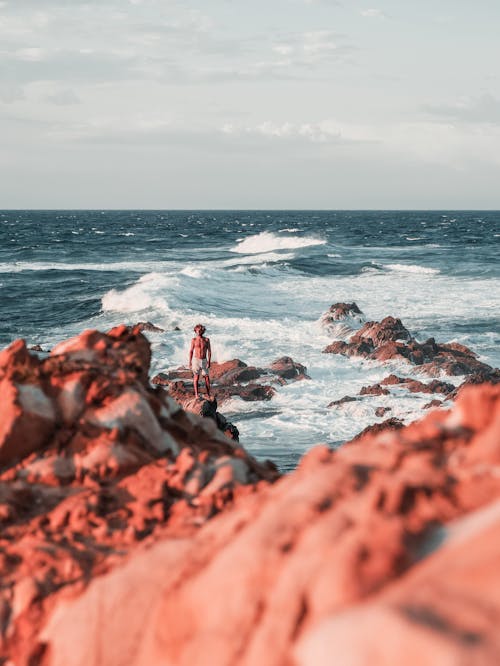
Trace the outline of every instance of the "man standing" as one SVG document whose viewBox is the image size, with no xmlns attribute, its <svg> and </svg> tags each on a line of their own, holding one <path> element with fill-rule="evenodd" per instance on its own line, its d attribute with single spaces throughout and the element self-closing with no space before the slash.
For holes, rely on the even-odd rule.
<svg viewBox="0 0 500 666">
<path fill-rule="evenodd" d="M 211 364 L 211 348 L 209 338 L 204 337 L 205 328 L 202 324 L 198 324 L 193 328 L 196 335 L 192 340 L 189 355 L 189 365 L 192 369 L 194 381 L 194 389 L 195 397 L 199 398 L 199 392 L 198 387 L 200 374 L 204 377 L 207 394 L 207 397 L 210 398 L 210 381 L 208 372 Z"/>
</svg>

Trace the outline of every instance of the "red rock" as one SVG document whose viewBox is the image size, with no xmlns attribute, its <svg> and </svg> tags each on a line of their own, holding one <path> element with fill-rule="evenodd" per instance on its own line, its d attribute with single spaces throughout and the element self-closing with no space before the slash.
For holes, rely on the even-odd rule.
<svg viewBox="0 0 500 666">
<path fill-rule="evenodd" d="M 359 308 L 356 303 L 336 303 L 331 306 L 327 312 L 322 315 L 320 322 L 322 326 L 328 334 L 338 338 L 342 338 L 350 334 L 366 321 L 362 312 Z"/>
<path fill-rule="evenodd" d="M 39 663 L 43 651 L 33 640 L 48 612 L 66 590 L 81 591 L 92 578 L 119 564 L 139 543 L 155 541 L 163 532 L 176 528 L 177 536 L 190 533 L 234 501 L 240 485 L 256 486 L 262 480 L 273 481 L 279 476 L 274 464 L 257 462 L 236 443 L 237 430 L 217 413 L 205 418 L 184 412 L 162 388 L 151 388 L 147 379 L 150 346 L 139 331 L 119 326 L 107 335 L 93 330 L 56 347 L 51 356 L 43 360 L 30 356 L 23 342 L 15 343 L 1 353 L 0 408 L 0 567 L 2 586 L 0 593 L 0 635 L 1 655 L 17 664 Z M 217 426 L 234 439 L 225 437 Z"/>
<path fill-rule="evenodd" d="M 385 421 L 368 426 L 357 435 L 354 439 L 355 440 L 364 436 L 369 433 L 373 434 L 377 434 L 383 431 L 391 430 L 390 431 L 398 430 L 404 427 L 403 423 L 400 419 L 394 418 L 390 418 Z"/>
<path fill-rule="evenodd" d="M 272 362 L 269 368 L 270 372 L 286 380 L 295 379 L 310 379 L 306 372 L 307 369 L 304 365 L 294 362 L 292 358 L 285 356 Z"/>
<path fill-rule="evenodd" d="M 420 371 L 428 375 L 437 377 L 442 374 L 455 375 L 477 374 L 484 375 L 491 375 L 495 371 L 489 366 L 479 361 L 476 354 L 466 347 L 457 343 L 437 344 L 433 338 L 421 343 L 415 340 L 399 319 L 387 317 L 380 322 L 368 322 L 350 338 L 348 342 L 337 341 L 327 346 L 322 352 L 340 354 L 347 356 L 357 356 L 382 362 L 393 360 L 404 360 L 419 367 Z"/>
<path fill-rule="evenodd" d="M 441 400 L 433 399 L 433 400 L 423 406 L 422 409 L 428 409 L 441 406 L 442 405 L 442 401 Z"/>
<path fill-rule="evenodd" d="M 354 397 L 350 396 L 344 396 L 344 397 L 338 400 L 332 402 L 328 404 L 328 408 L 339 406 L 346 403 L 351 402 L 357 401 L 358 399 Z"/>
<path fill-rule="evenodd" d="M 223 665 L 286 664 L 325 666 L 335 660 L 344 664 L 494 664 L 499 661 L 500 575 L 497 568 L 500 555 L 500 480 L 495 466 L 500 462 L 500 388 L 486 386 L 465 389 L 452 412 L 438 411 L 403 429 L 368 434 L 333 452 L 322 446 L 310 451 L 293 474 L 241 496 L 221 514 L 198 530 L 173 539 L 167 535 L 146 548 L 139 548 L 128 561 L 57 604 L 40 634 L 52 666 L 129 663 L 133 654 L 135 666 L 159 663 L 183 665 L 211 662 Z M 193 459 L 182 468 L 192 475 Z"/>
<path fill-rule="evenodd" d="M 144 332 L 142 331 L 151 332 L 165 332 L 165 329 L 159 327 L 152 323 L 148 321 L 149 322 L 138 322 L 135 327 L 138 332 Z"/>
<path fill-rule="evenodd" d="M 0 403 L 26 407 L 17 386 L 35 386 L 55 408 L 51 431 L 31 450 L 21 453 L 21 438 L 10 434 L 17 455 L 0 468 L 0 619 L 2 660 L 16 664 L 72 665 L 165 664 L 318 664 L 331 663 L 332 655 L 346 663 L 495 663 L 499 662 L 500 575 L 498 571 L 500 528 L 500 386 L 488 384 L 464 387 L 451 411 L 437 410 L 410 426 L 369 432 L 332 452 L 324 445 L 307 453 L 296 471 L 280 479 L 273 465 L 260 463 L 220 433 L 214 420 L 183 411 L 161 387 L 151 388 L 138 364 L 147 343 L 141 334 L 120 326 L 110 335 L 87 333 L 44 361 L 27 357 L 20 345 L 3 357 Z"/>
<path fill-rule="evenodd" d="M 378 417 L 383 417 L 387 412 L 391 411 L 391 408 L 389 407 L 379 407 L 375 409 L 375 415 Z"/>
<path fill-rule="evenodd" d="M 390 391 L 384 388 L 379 384 L 374 384 L 374 385 L 362 387 L 358 395 L 389 395 Z"/>
<path fill-rule="evenodd" d="M 378 347 L 383 344 L 388 342 L 405 341 L 411 340 L 411 336 L 409 332 L 403 325 L 401 320 L 391 317 L 386 317 L 380 323 L 376 322 L 367 322 L 351 339 L 352 342 L 357 342 L 366 341 L 372 344 L 373 347 Z"/>
</svg>

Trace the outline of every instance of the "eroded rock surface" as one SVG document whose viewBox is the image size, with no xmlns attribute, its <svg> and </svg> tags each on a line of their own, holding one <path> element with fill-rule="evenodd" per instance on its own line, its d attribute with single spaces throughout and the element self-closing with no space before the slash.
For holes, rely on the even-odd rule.
<svg viewBox="0 0 500 666">
<path fill-rule="evenodd" d="M 332 663 L 393 665 L 494 664 L 500 661 L 498 626 L 500 616 L 500 387 L 488 385 L 464 388 L 452 410 L 432 412 L 420 422 L 395 431 L 368 434 L 333 452 L 319 446 L 306 455 L 295 473 L 242 498 L 195 533 L 173 540 L 163 539 L 113 571 L 96 579 L 85 589 L 60 602 L 45 624 L 38 649 L 50 666 L 113 664 L 182 666 L 215 663 L 221 666 L 265 664 L 283 666 L 326 666 Z M 29 600 L 33 592 L 27 587 L 20 598 Z"/>
<path fill-rule="evenodd" d="M 417 341 L 399 319 L 392 317 L 386 317 L 380 322 L 367 322 L 346 341 L 340 340 L 335 341 L 324 349 L 324 353 L 341 354 L 347 356 L 358 356 L 368 359 L 381 361 L 396 360 L 404 360 L 413 365 L 419 366 L 419 370 L 427 375 L 437 377 L 443 374 L 452 375 L 461 375 L 478 374 L 483 377 L 491 375 L 494 371 L 490 366 L 478 360 L 477 355 L 467 347 L 458 343 L 436 343 L 433 337 L 422 343 Z"/>
<path fill-rule="evenodd" d="M 329 310 L 321 316 L 320 323 L 322 327 L 328 335 L 335 339 L 343 339 L 352 334 L 355 330 L 359 329 L 361 325 L 365 323 L 366 319 L 363 313 L 355 302 L 351 303 L 338 302 L 330 306 Z"/>
<path fill-rule="evenodd" d="M 275 480 L 278 476 L 275 465 L 259 463 L 217 429 L 228 430 L 229 424 L 217 423 L 217 414 L 203 414 L 206 418 L 184 411 L 161 387 L 151 388 L 148 379 L 150 352 L 148 341 L 138 330 L 121 326 L 105 334 L 90 330 L 57 346 L 45 361 L 29 353 L 23 341 L 18 340 L 0 354 L 0 655 L 6 655 L 17 665 L 41 663 L 34 641 L 46 614 L 70 588 L 73 594 L 81 592 L 92 578 L 115 567 L 141 544 L 149 544 L 175 529 L 176 537 L 191 533 L 244 492 L 253 492 L 258 482 Z"/>
<path fill-rule="evenodd" d="M 211 364 L 210 373 L 212 392 L 219 406 L 231 398 L 237 397 L 245 401 L 268 401 L 277 393 L 273 385 L 282 385 L 292 381 L 310 379 L 305 366 L 294 361 L 290 357 L 284 356 L 272 362 L 270 366 L 263 368 L 249 366 L 238 358 L 219 363 L 215 362 Z M 188 409 L 193 397 L 192 374 L 188 368 L 183 367 L 172 371 L 160 373 L 151 379 L 153 384 L 166 387 L 173 398 L 184 408 Z M 204 391 L 203 377 L 200 381 L 200 393 Z"/>
</svg>

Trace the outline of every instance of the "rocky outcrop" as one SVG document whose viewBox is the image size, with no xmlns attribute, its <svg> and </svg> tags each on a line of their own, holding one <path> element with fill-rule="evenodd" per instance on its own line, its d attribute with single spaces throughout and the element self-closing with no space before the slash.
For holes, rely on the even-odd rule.
<svg viewBox="0 0 500 666">
<path fill-rule="evenodd" d="M 336 339 L 342 339 L 350 335 L 362 325 L 366 320 L 364 315 L 356 303 L 341 303 L 332 304 L 328 311 L 323 314 L 320 319 L 320 324 L 327 334 Z"/>
<path fill-rule="evenodd" d="M 164 538 L 85 587 L 76 589 L 54 608 L 32 648 L 45 658 L 46 666 L 148 665 L 158 663 L 179 666 L 196 664 L 326 666 L 332 663 L 401 665 L 492 664 L 500 662 L 500 644 L 497 636 L 500 617 L 500 498 L 500 388 L 489 385 L 464 388 L 452 410 L 431 412 L 423 421 L 395 431 L 371 432 L 335 451 L 319 446 L 306 455 L 295 473 L 242 497 L 198 531 L 173 539 Z M 28 587 L 20 595 L 19 608 L 34 596 Z"/>
<path fill-rule="evenodd" d="M 212 362 L 210 369 L 212 391 L 219 405 L 234 397 L 247 401 L 254 401 L 269 400 L 277 393 L 273 385 L 282 385 L 292 381 L 296 381 L 310 378 L 306 373 L 306 367 L 290 358 L 285 356 L 274 361 L 270 366 L 263 368 L 248 365 L 239 359 L 233 359 L 222 363 Z M 173 398 L 184 408 L 189 408 L 193 394 L 192 381 L 192 373 L 188 368 L 182 367 L 175 370 L 160 373 L 151 379 L 153 384 L 166 387 Z"/>
<path fill-rule="evenodd" d="M 140 332 L 157 332 L 164 333 L 165 329 L 162 328 L 157 326 L 151 322 L 147 321 L 148 322 L 139 322 L 135 325 L 135 329 Z"/>
<path fill-rule="evenodd" d="M 477 355 L 465 346 L 458 343 L 436 343 L 433 337 L 422 343 L 418 342 L 410 333 L 398 318 L 386 317 L 380 322 L 368 322 L 359 330 L 349 338 L 348 342 L 337 340 L 323 349 L 324 353 L 341 354 L 347 356 L 359 356 L 367 359 L 380 361 L 403 360 L 419 367 L 419 371 L 430 376 L 479 374 L 483 376 L 488 375 L 494 372 L 490 366 L 478 360 Z"/>
<path fill-rule="evenodd" d="M 279 478 L 275 466 L 258 462 L 216 428 L 228 431 L 231 424 L 219 423 L 217 413 L 203 413 L 206 418 L 184 411 L 161 387 L 151 388 L 148 379 L 150 348 L 146 338 L 137 330 L 121 326 L 105 334 L 91 330 L 54 348 L 50 356 L 42 360 L 29 353 L 23 341 L 18 340 L 0 354 L 0 613 L 0 654 L 17 665 L 40 663 L 35 637 L 47 613 L 70 588 L 72 594 L 81 592 L 93 578 L 117 566 L 142 544 L 150 544 L 174 529 L 177 537 L 191 533 L 242 494 L 255 491 L 256 485 Z"/>
</svg>

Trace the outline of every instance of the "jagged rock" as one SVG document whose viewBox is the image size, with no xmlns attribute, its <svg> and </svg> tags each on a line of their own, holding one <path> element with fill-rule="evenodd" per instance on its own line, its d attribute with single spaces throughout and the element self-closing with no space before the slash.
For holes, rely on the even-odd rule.
<svg viewBox="0 0 500 666">
<path fill-rule="evenodd" d="M 147 548 L 139 548 L 128 561 L 56 604 L 41 634 L 50 666 L 145 665 L 160 663 L 182 666 L 212 662 L 220 665 L 289 664 L 300 666 L 326 666 L 336 660 L 343 664 L 432 664 L 497 664 L 500 660 L 500 644 L 497 638 L 500 613 L 500 506 L 500 420 L 500 387 L 481 386 L 464 389 L 452 411 L 438 410 L 406 428 L 367 435 L 332 452 L 323 446 L 310 450 L 294 473 L 239 498 L 213 521 L 183 538 L 171 538 L 175 531 Z"/>
<path fill-rule="evenodd" d="M 399 419 L 393 417 L 386 420 L 380 423 L 373 424 L 368 426 L 359 433 L 352 441 L 361 438 L 367 434 L 371 434 L 375 435 L 383 431 L 390 431 L 399 430 L 404 427 L 403 422 Z"/>
<path fill-rule="evenodd" d="M 427 403 L 422 407 L 423 410 L 441 406 L 443 402 L 443 401 L 436 399 L 434 399 Z"/>
<path fill-rule="evenodd" d="M 419 392 L 420 393 L 440 393 L 446 395 L 451 393 L 455 390 L 455 386 L 453 384 L 439 380 L 434 380 L 426 384 L 417 380 L 409 378 L 402 378 L 392 374 L 380 381 L 380 385 L 401 385 L 411 393 Z"/>
<path fill-rule="evenodd" d="M 377 407 L 375 410 L 375 415 L 378 417 L 383 417 L 387 412 L 391 411 L 391 408 L 389 407 Z"/>
<path fill-rule="evenodd" d="M 271 373 L 286 380 L 292 380 L 310 379 L 306 372 L 307 368 L 304 365 L 294 362 L 292 358 L 285 356 L 272 362 L 268 369 L 270 373 Z"/>
<path fill-rule="evenodd" d="M 152 323 L 148 321 L 149 322 L 138 322 L 136 325 L 136 329 L 140 332 L 158 332 L 162 333 L 166 330 L 160 327 L 159 327 Z"/>
<path fill-rule="evenodd" d="M 367 395 L 390 395 L 390 390 L 386 389 L 377 383 L 377 384 L 362 387 L 359 393 L 360 396 Z"/>
<path fill-rule="evenodd" d="M 210 374 L 213 392 L 219 405 L 234 397 L 238 397 L 245 401 L 270 400 L 276 392 L 269 382 L 282 385 L 290 381 L 310 379 L 306 373 L 306 367 L 285 356 L 276 360 L 267 368 L 260 368 L 249 366 L 239 359 L 233 359 L 222 363 L 212 362 L 210 369 Z M 186 368 L 179 368 L 171 371 L 160 373 L 151 379 L 153 384 L 167 387 L 172 397 L 184 407 L 192 396 L 192 372 Z"/>
<path fill-rule="evenodd" d="M 333 401 L 326 406 L 329 408 L 339 406 L 346 403 L 353 402 L 358 400 L 357 398 L 350 396 L 345 396 L 339 400 Z"/>
<path fill-rule="evenodd" d="M 365 322 L 365 318 L 362 312 L 354 301 L 353 303 L 336 303 L 331 306 L 327 312 L 323 314 L 320 320 L 320 324 L 324 328 L 326 333 L 336 338 L 344 338 L 358 328 Z"/>
<path fill-rule="evenodd" d="M 0 657 L 21 665 L 40 663 L 43 648 L 35 647 L 35 636 L 60 594 L 81 592 L 90 580 L 124 561 L 142 542 L 150 544 L 173 528 L 178 536 L 190 534 L 242 494 L 253 491 L 260 481 L 275 481 L 279 475 L 273 463 L 259 463 L 217 428 L 237 439 L 237 430 L 216 412 L 216 404 L 202 402 L 199 412 L 208 419 L 185 411 L 160 387 L 152 388 L 147 378 L 150 355 L 149 344 L 139 330 L 120 326 L 105 334 L 90 330 L 57 346 L 45 360 L 29 354 L 24 341 L 17 341 L 0 354 L 0 596 Z"/>
<path fill-rule="evenodd" d="M 437 344 L 433 337 L 422 343 L 414 339 L 399 319 L 387 317 L 380 322 L 367 322 L 361 329 L 351 336 L 348 342 L 342 341 L 337 341 L 327 346 L 322 352 L 340 354 L 347 356 L 360 356 L 367 359 L 380 361 L 403 360 L 419 367 L 419 371 L 428 375 L 437 377 L 443 374 L 452 375 L 479 374 L 485 375 L 493 372 L 492 368 L 488 365 L 479 361 L 476 354 L 465 346 L 458 343 Z"/>
</svg>

